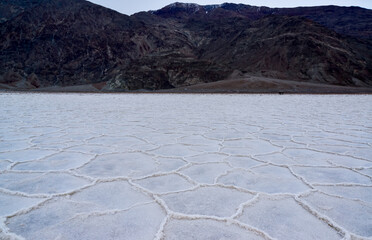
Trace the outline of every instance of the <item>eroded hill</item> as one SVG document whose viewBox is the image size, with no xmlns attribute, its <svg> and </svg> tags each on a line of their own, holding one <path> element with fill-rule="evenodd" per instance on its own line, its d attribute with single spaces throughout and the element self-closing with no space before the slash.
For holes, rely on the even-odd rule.
<svg viewBox="0 0 372 240">
<path fill-rule="evenodd" d="M 86 1 L 67 0 L 9 1 L 0 3 L 1 16 L 0 31 L 0 83 L 3 88 L 27 89 L 83 85 L 91 85 L 103 90 L 114 91 L 146 89 L 151 90 L 177 88 L 245 76 L 266 77 L 311 83 L 361 87 L 372 87 L 372 63 L 371 28 L 372 11 L 360 8 L 323 7 L 284 9 L 274 9 L 232 4 L 202 6 L 193 4 L 175 3 L 157 11 L 139 13 L 131 16 L 127 16 Z M 5 6 L 10 6 L 15 10 L 10 14 L 4 14 Z"/>
</svg>

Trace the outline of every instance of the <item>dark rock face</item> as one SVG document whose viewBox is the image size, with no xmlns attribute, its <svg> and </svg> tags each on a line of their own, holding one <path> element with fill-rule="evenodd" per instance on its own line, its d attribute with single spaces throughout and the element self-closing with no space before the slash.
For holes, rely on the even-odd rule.
<svg viewBox="0 0 372 240">
<path fill-rule="evenodd" d="M 2 0 L 0 4 L 0 23 L 4 22 L 20 14 L 25 11 L 34 7 L 41 4 L 42 3 L 48 1 L 46 0 Z"/>
<path fill-rule="evenodd" d="M 20 88 L 32 88 L 91 84 L 106 82 L 105 90 L 165 89 L 212 82 L 228 78 L 233 72 L 291 80 L 351 86 L 372 86 L 372 60 L 371 33 L 372 11 L 360 8 L 323 7 L 283 9 L 260 8 L 244 5 L 228 4 L 204 6 L 176 3 L 155 12 L 143 12 L 131 16 L 127 16 L 82 0 L 6 0 L 0 3 L 0 78 L 0 83 Z M 10 5 L 13 11 L 7 12 Z"/>
<path fill-rule="evenodd" d="M 212 18 L 218 16 L 240 17 L 247 18 L 251 20 L 256 20 L 268 15 L 285 16 L 297 16 L 306 18 L 318 23 L 323 26 L 335 31 L 338 33 L 345 35 L 372 40 L 372 12 L 371 10 L 358 7 L 348 7 L 330 6 L 310 7 L 286 8 L 277 8 L 259 7 L 241 4 L 236 4 L 226 3 L 219 5 L 213 5 L 201 6 L 193 4 L 175 3 L 154 12 L 156 15 L 167 18 L 178 18 L 178 19 L 194 17 L 201 18 Z"/>
</svg>

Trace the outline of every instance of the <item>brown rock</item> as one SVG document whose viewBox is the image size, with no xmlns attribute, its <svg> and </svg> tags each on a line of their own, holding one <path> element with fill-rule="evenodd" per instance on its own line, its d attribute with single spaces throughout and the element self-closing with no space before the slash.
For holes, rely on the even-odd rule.
<svg viewBox="0 0 372 240">
<path fill-rule="evenodd" d="M 36 0 L 29 3 L 19 0 L 0 2 L 0 18 L 5 20 L 0 25 L 0 83 L 16 83 L 24 88 L 83 85 L 99 84 L 100 89 L 110 91 L 126 91 L 142 89 L 150 90 L 180 88 L 196 84 L 213 82 L 225 79 L 237 72 L 241 75 L 261 76 L 307 82 L 348 86 L 372 86 L 372 49 L 370 39 L 371 27 L 371 10 L 356 8 L 324 7 L 285 9 L 260 8 L 246 5 L 226 4 L 219 6 L 201 6 L 193 4 L 174 4 L 154 12 L 141 12 L 130 17 L 82 0 Z M 11 15 L 2 11 L 10 6 L 15 10 Z"/>
</svg>

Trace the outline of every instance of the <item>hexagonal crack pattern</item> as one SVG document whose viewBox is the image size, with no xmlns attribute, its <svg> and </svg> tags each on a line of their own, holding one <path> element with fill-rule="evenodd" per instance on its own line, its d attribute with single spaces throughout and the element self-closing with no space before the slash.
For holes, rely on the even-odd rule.
<svg viewBox="0 0 372 240">
<path fill-rule="evenodd" d="M 367 239 L 372 237 L 372 107 L 372 96 L 230 95 L 124 94 L 46 94 L 4 93 L 0 94 L 0 239 L 242 239 Z"/>
</svg>

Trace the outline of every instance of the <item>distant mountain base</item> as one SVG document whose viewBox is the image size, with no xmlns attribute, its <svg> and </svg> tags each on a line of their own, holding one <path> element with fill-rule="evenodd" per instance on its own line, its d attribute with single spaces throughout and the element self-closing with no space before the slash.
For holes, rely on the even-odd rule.
<svg viewBox="0 0 372 240">
<path fill-rule="evenodd" d="M 285 94 L 372 94 L 372 87 L 360 87 L 340 86 L 327 84 L 303 82 L 288 80 L 251 76 L 244 76 L 242 77 L 234 78 L 208 83 L 198 84 L 190 86 L 169 89 L 155 90 L 154 91 L 142 89 L 134 90 L 127 90 L 109 89 L 109 82 L 104 82 L 93 84 L 78 85 L 61 87 L 57 86 L 29 89 L 21 89 L 16 86 L 12 86 L 4 84 L 0 84 L 0 90 L 39 92 L 75 92 L 98 93 L 113 93 L 117 92 L 136 93 L 262 93 Z"/>
<path fill-rule="evenodd" d="M 160 92 L 189 93 L 277 93 L 282 94 L 286 93 L 309 94 L 353 94 L 372 93 L 372 88 L 364 87 L 359 87 L 339 86 L 326 84 L 302 82 L 287 80 L 259 77 L 242 77 L 244 78 L 229 79 L 210 83 L 193 85 L 188 87 L 163 90 Z"/>
</svg>

